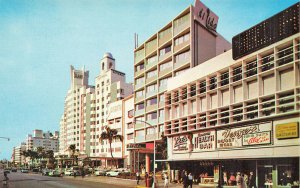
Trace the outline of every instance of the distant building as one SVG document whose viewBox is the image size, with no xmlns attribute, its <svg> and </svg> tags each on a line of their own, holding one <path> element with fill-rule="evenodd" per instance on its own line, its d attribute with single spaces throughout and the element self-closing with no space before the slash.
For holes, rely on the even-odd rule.
<svg viewBox="0 0 300 188">
<path fill-rule="evenodd" d="M 55 155 L 70 155 L 68 150 L 69 146 L 74 144 L 81 154 L 86 155 L 90 155 L 90 133 L 91 127 L 95 122 L 95 103 L 94 86 L 88 85 L 89 71 L 87 71 L 83 68 L 82 70 L 76 70 L 72 65 L 70 70 L 71 80 L 71 85 L 69 89 L 65 98 L 64 111 L 60 121 L 60 125 L 59 152 Z"/>
<path fill-rule="evenodd" d="M 15 165 L 24 165 L 25 161 L 25 157 L 22 155 L 23 151 L 26 151 L 26 145 L 24 142 L 20 144 L 20 145 L 13 148 L 13 161 Z"/>
<path fill-rule="evenodd" d="M 52 150 L 53 152 L 57 152 L 59 148 L 59 143 L 58 145 L 59 139 L 59 132 L 57 131 L 54 132 L 54 134 L 48 131 L 49 132 L 44 132 L 41 130 L 37 130 L 37 129 L 33 131 L 33 136 L 32 134 L 28 134 L 26 140 L 26 150 L 35 150 L 39 147 L 45 148 L 44 149 L 45 151 Z"/>
<path fill-rule="evenodd" d="M 110 114 L 110 109 L 114 112 L 113 108 L 120 108 L 112 105 L 120 104 L 122 106 L 122 100 L 133 93 L 133 83 L 126 83 L 126 74 L 115 69 L 115 60 L 111 53 L 105 53 L 102 58 L 100 62 L 100 74 L 96 77 L 95 81 L 96 87 L 95 86 L 96 104 L 96 117 L 90 120 L 95 120 L 95 124 L 91 128 L 91 139 L 89 140 L 91 145 L 91 150 L 90 152 L 91 160 L 97 161 L 105 159 L 107 157 L 103 155 L 105 155 L 107 147 L 107 141 L 102 142 L 104 143 L 99 143 L 99 138 L 102 132 L 105 131 L 105 126 L 109 125 L 108 120 L 114 121 L 114 122 L 121 126 L 121 122 L 116 122 L 120 120 L 116 117 L 122 115 L 122 108 L 118 112 L 112 113 L 116 115 Z M 115 148 L 119 154 L 116 154 L 121 157 L 121 150 L 119 151 L 120 148 Z M 111 119 L 114 115 L 116 119 Z"/>
</svg>

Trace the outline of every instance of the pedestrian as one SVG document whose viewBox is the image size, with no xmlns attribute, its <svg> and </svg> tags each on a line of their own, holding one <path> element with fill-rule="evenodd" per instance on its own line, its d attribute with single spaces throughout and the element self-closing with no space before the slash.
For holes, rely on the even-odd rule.
<svg viewBox="0 0 300 188">
<path fill-rule="evenodd" d="M 83 167 L 81 170 L 81 175 L 83 179 L 85 176 L 85 171 Z"/>
<path fill-rule="evenodd" d="M 138 185 L 139 185 L 140 178 L 140 174 L 138 170 L 136 173 L 137 186 Z"/>
<path fill-rule="evenodd" d="M 188 176 L 186 170 L 182 178 L 183 186 L 183 188 L 187 188 L 188 186 Z"/>
<path fill-rule="evenodd" d="M 145 182 L 146 188 L 148 185 L 148 181 L 149 175 L 147 171 L 145 174 Z"/>
<path fill-rule="evenodd" d="M 250 188 L 254 188 L 252 187 L 256 188 L 256 179 L 254 174 L 251 170 L 248 180 L 249 178 L 248 183 L 248 187 Z"/>
<path fill-rule="evenodd" d="M 193 177 L 192 173 L 189 173 L 188 178 L 188 186 L 191 188 L 192 188 L 193 182 Z"/>
<path fill-rule="evenodd" d="M 237 184 L 237 187 L 240 188 L 245 188 L 244 184 L 244 180 L 242 174 L 239 172 L 237 172 L 236 180 Z"/>
<path fill-rule="evenodd" d="M 164 176 L 164 188 L 168 188 L 169 182 L 168 175 L 165 171 Z"/>
<path fill-rule="evenodd" d="M 183 178 L 185 174 L 185 170 L 182 170 L 180 174 L 180 183 L 183 183 Z"/>
<path fill-rule="evenodd" d="M 244 186 L 247 187 L 248 187 L 248 183 L 249 185 L 248 180 L 249 182 L 248 176 L 245 172 L 243 176 L 244 180 Z"/>
</svg>

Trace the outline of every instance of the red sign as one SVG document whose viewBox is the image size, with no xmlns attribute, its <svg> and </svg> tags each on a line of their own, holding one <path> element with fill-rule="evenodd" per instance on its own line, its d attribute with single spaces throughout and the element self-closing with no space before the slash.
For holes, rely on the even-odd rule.
<svg viewBox="0 0 300 188">
<path fill-rule="evenodd" d="M 270 144 L 271 142 L 271 133 L 270 131 L 266 131 L 264 132 L 259 132 L 251 134 L 243 135 L 243 146 L 259 145 L 266 144 Z"/>
</svg>

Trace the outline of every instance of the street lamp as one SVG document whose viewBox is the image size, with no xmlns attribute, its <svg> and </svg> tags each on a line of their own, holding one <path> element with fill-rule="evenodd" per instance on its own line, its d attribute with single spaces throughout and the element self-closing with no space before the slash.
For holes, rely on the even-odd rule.
<svg viewBox="0 0 300 188">
<path fill-rule="evenodd" d="M 155 183 L 156 179 L 155 172 L 155 167 L 156 153 L 155 155 L 156 151 L 156 127 L 145 121 L 141 120 L 136 120 L 136 119 L 133 121 L 134 125 L 136 121 L 141 122 L 146 124 L 153 128 L 154 128 L 154 157 L 153 172 L 154 174 L 153 179 L 153 183 L 152 187 L 155 188 Z"/>
</svg>

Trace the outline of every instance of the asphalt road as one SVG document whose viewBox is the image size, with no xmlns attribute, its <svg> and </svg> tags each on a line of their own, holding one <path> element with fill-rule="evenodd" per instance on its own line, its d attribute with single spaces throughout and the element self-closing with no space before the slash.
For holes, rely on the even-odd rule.
<svg viewBox="0 0 300 188">
<path fill-rule="evenodd" d="M 39 174 L 24 174 L 20 172 L 10 172 L 12 173 L 8 174 L 9 180 L 9 188 L 120 188 L 125 186 L 117 185 L 105 184 L 101 182 L 80 181 L 82 177 L 77 177 L 76 179 L 70 178 L 53 177 L 43 176 Z M 5 188 L 2 182 L 4 178 L 3 171 L 0 171 L 0 188 Z"/>
</svg>

